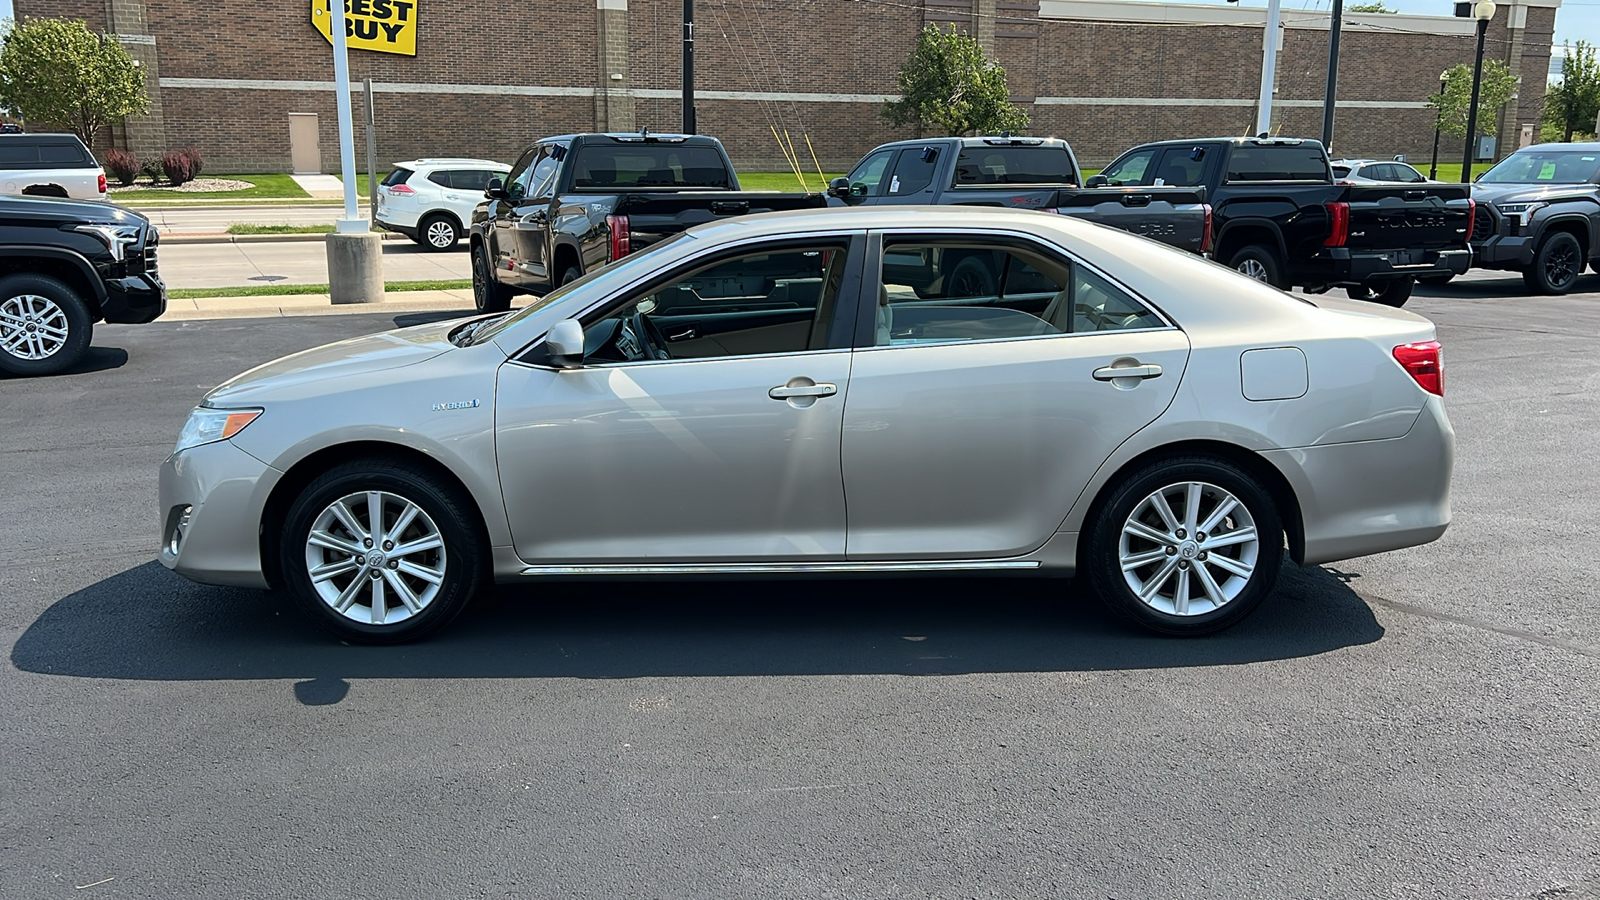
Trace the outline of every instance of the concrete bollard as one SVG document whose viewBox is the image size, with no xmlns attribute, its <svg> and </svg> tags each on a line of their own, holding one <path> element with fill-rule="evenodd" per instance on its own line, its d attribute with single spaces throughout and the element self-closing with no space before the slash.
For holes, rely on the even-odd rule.
<svg viewBox="0 0 1600 900">
<path fill-rule="evenodd" d="M 326 248 L 331 299 L 333 304 L 380 303 L 384 300 L 384 281 L 382 271 L 382 235 L 375 233 L 334 233 L 326 235 Z"/>
</svg>

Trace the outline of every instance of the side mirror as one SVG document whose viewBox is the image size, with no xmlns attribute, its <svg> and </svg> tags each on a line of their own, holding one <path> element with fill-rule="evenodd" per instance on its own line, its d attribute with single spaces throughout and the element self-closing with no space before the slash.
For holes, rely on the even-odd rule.
<svg viewBox="0 0 1600 900">
<path fill-rule="evenodd" d="M 584 350 L 584 336 L 582 327 L 576 319 L 569 318 L 557 322 L 544 337 L 548 358 L 551 364 L 560 368 L 579 368 L 583 366 Z"/>
<path fill-rule="evenodd" d="M 831 180 L 828 185 L 826 193 L 830 197 L 838 199 L 848 200 L 851 192 L 850 180 L 846 177 L 842 176 Z"/>
<path fill-rule="evenodd" d="M 503 180 L 497 177 L 490 180 L 485 191 L 485 197 L 489 199 L 506 199 L 508 195 L 505 189 Z"/>
<path fill-rule="evenodd" d="M 1088 177 L 1086 181 L 1086 187 L 1093 188 L 1104 187 L 1109 183 L 1107 177 L 1101 174 L 1097 174 Z"/>
</svg>

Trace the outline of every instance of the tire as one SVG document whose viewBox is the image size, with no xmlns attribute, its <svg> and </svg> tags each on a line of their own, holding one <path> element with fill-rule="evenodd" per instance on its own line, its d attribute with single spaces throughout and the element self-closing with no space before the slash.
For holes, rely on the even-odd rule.
<svg viewBox="0 0 1600 900">
<path fill-rule="evenodd" d="M 1242 248 L 1233 255 L 1228 265 L 1248 277 L 1281 289 L 1288 288 L 1283 273 L 1283 266 L 1274 250 L 1264 245 L 1250 245 Z"/>
<path fill-rule="evenodd" d="M 1090 585 L 1115 612 L 1148 629 L 1173 636 L 1198 636 L 1226 629 L 1248 616 L 1272 592 L 1282 560 L 1283 538 L 1280 516 L 1268 492 L 1243 470 L 1221 459 L 1200 456 L 1169 459 L 1152 463 L 1125 478 L 1097 508 L 1086 536 L 1085 567 Z M 1196 532 L 1203 534 L 1209 517 L 1224 509 L 1230 500 L 1237 501 L 1212 528 L 1227 528 L 1196 540 Z M 1196 515 L 1186 514 L 1189 491 L 1198 491 Z M 1169 527 L 1156 499 L 1159 495 L 1177 524 Z M 1150 600 L 1140 599 L 1140 588 L 1150 590 Z"/>
<path fill-rule="evenodd" d="M 1412 294 L 1415 279 L 1407 277 L 1370 282 L 1359 286 L 1347 287 L 1347 294 L 1352 299 L 1368 301 L 1396 308 L 1402 307 Z"/>
<path fill-rule="evenodd" d="M 472 504 L 437 476 L 411 463 L 368 459 L 344 463 L 312 481 L 295 500 L 286 517 L 280 543 L 280 571 L 295 602 L 319 624 L 350 643 L 390 644 L 419 639 L 450 622 L 488 579 L 485 546 Z M 372 502 L 380 510 L 388 535 L 372 535 Z M 384 558 L 391 550 L 416 546 L 397 559 Z M 392 532 L 397 523 L 403 529 L 397 538 Z"/>
<path fill-rule="evenodd" d="M 451 216 L 435 214 L 420 220 L 417 229 L 417 242 L 426 250 L 432 252 L 442 252 L 454 249 L 460 237 L 460 228 Z"/>
<path fill-rule="evenodd" d="M 1455 273 L 1445 275 L 1425 276 L 1417 278 L 1416 283 L 1429 286 L 1441 286 L 1450 283 L 1455 277 Z"/>
<path fill-rule="evenodd" d="M 1556 295 L 1568 293 L 1575 284 L 1584 264 L 1581 247 L 1576 237 L 1569 232 L 1550 232 L 1541 240 L 1535 252 L 1532 267 L 1522 273 L 1525 286 L 1530 293 L 1537 294 Z"/>
<path fill-rule="evenodd" d="M 93 318 L 88 306 L 72 289 L 57 279 L 38 274 L 20 273 L 0 278 L 0 371 L 27 376 L 55 374 L 76 364 L 86 353 L 92 340 Z"/>
<path fill-rule="evenodd" d="M 997 291 L 995 275 L 990 265 L 981 257 L 969 256 L 960 261 L 945 278 L 942 288 L 942 296 L 955 298 L 974 297 L 987 297 L 996 295 Z"/>
<path fill-rule="evenodd" d="M 553 287 L 560 287 L 565 285 L 582 277 L 584 273 L 577 265 L 571 265 L 566 268 L 558 281 Z"/>
<path fill-rule="evenodd" d="M 479 313 L 501 312 L 509 309 L 512 291 L 499 283 L 489 264 L 487 252 L 483 244 L 479 243 L 473 245 L 471 252 L 471 263 L 474 305 Z"/>
</svg>

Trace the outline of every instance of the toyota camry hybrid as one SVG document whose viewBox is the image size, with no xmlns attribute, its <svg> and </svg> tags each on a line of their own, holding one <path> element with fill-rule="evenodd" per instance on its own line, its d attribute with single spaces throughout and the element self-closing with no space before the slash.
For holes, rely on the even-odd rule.
<svg viewBox="0 0 1600 900">
<path fill-rule="evenodd" d="M 199 583 L 286 589 L 311 616 L 350 642 L 387 643 L 418 638 L 446 623 L 490 584 L 556 578 L 1008 573 L 1082 577 L 1113 608 L 1140 625 L 1177 636 L 1211 633 L 1243 619 L 1271 593 L 1285 552 L 1298 564 L 1324 563 L 1433 541 L 1447 529 L 1454 436 L 1444 411 L 1442 357 L 1432 324 L 1418 315 L 1361 301 L 1289 295 L 1207 261 L 1126 233 L 1044 213 L 965 207 L 809 211 L 745 217 L 698 226 L 503 314 L 395 330 L 313 349 L 255 368 L 215 388 L 192 413 L 160 475 L 161 562 Z"/>
</svg>

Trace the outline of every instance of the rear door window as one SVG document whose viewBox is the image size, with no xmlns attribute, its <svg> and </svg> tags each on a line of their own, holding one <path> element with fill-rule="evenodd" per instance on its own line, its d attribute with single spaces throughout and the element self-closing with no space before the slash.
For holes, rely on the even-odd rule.
<svg viewBox="0 0 1600 900">
<path fill-rule="evenodd" d="M 955 185 L 1042 184 L 1076 186 L 1077 182 L 1070 154 L 1063 147 L 998 147 L 988 145 L 963 147 L 958 157 L 954 179 Z"/>
<path fill-rule="evenodd" d="M 473 169 L 471 170 L 453 170 L 449 172 L 451 183 L 454 189 L 472 192 L 482 192 L 487 189 L 489 180 L 494 177 L 498 177 L 501 173 L 490 170 Z"/>
<path fill-rule="evenodd" d="M 890 196 L 904 196 L 921 193 L 931 186 L 937 165 L 938 151 L 930 146 L 923 148 L 909 148 L 902 151 L 893 169 L 886 194 Z"/>
<path fill-rule="evenodd" d="M 1150 183 L 1173 186 L 1196 186 L 1205 184 L 1206 154 L 1201 148 L 1181 147 L 1171 147 L 1163 152 Z"/>
</svg>

